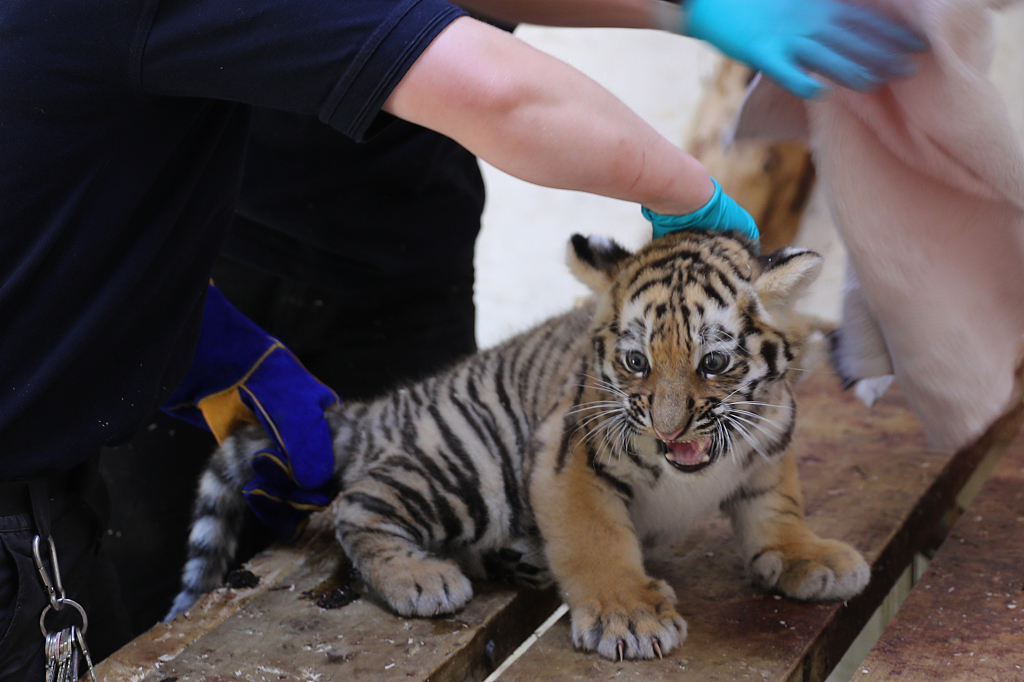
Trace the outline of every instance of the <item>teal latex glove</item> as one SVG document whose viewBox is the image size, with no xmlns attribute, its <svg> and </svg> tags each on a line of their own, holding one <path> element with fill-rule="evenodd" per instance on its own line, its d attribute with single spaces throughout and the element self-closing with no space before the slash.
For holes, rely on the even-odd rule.
<svg viewBox="0 0 1024 682">
<path fill-rule="evenodd" d="M 713 179 L 714 194 L 707 204 L 695 212 L 680 216 L 669 216 L 658 214 L 643 206 L 642 213 L 652 224 L 655 239 L 673 231 L 683 229 L 693 229 L 713 231 L 731 231 L 748 240 L 752 245 L 755 251 L 759 253 L 759 232 L 753 217 L 729 196 L 723 192 L 718 182 Z"/>
<path fill-rule="evenodd" d="M 763 72 L 784 88 L 805 99 L 820 98 L 826 87 L 806 72 L 815 72 L 842 86 L 861 91 L 869 90 L 883 82 L 913 73 L 915 66 L 909 53 L 927 50 L 927 44 L 909 29 L 880 13 L 834 0 L 685 0 L 679 32 L 708 42 L 727 55 Z"/>
</svg>

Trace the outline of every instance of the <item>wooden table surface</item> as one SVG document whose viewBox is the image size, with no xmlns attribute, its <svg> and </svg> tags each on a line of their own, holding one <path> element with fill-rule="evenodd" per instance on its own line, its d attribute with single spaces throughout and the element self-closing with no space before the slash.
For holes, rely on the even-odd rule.
<svg viewBox="0 0 1024 682">
<path fill-rule="evenodd" d="M 918 422 L 895 389 L 868 411 L 827 372 L 818 372 L 798 388 L 800 413 L 794 446 L 799 458 L 809 523 L 821 535 L 845 539 L 863 551 L 874 570 L 867 592 L 848 603 L 804 604 L 758 591 L 747 582 L 724 519 L 714 519 L 650 566 L 653 573 L 671 581 L 680 597 L 680 610 L 689 623 L 689 639 L 663 661 L 615 663 L 572 649 L 565 619 L 557 623 L 503 673 L 502 681 L 634 678 L 649 680 L 821 680 L 826 676 L 943 514 L 953 507 L 955 496 L 984 453 L 969 450 L 956 455 L 928 451 Z M 271 549 L 247 566 L 262 579 L 258 587 L 246 589 L 221 588 L 170 625 L 158 625 L 98 666 L 105 680 L 301 680 L 318 681 L 407 680 L 458 681 L 483 679 L 558 606 L 556 595 L 476 585 L 478 595 L 464 611 L 445 619 L 407 619 L 395 616 L 366 596 L 337 609 L 322 609 L 305 592 L 322 593 L 349 580 L 348 562 L 333 542 L 328 520 L 320 514 L 302 546 Z"/>
<path fill-rule="evenodd" d="M 1024 680 L 1024 436 L 1019 436 L 993 472 L 974 501 L 959 520 L 929 566 L 855 676 L 854 682 L 967 682 Z"/>
</svg>

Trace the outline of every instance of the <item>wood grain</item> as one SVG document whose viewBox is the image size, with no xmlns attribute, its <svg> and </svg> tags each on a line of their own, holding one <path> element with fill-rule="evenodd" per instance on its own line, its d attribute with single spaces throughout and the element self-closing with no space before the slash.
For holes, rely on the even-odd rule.
<svg viewBox="0 0 1024 682">
<path fill-rule="evenodd" d="M 1024 681 L 1024 435 L 1016 439 L 972 503 L 961 516 L 922 577 L 854 677 L 859 682 L 940 682 Z"/>
<path fill-rule="evenodd" d="M 351 565 L 335 541 L 327 513 L 314 516 L 307 539 L 300 547 L 275 547 L 254 558 L 246 567 L 262 579 L 258 587 L 240 590 L 223 587 L 207 596 L 172 623 L 157 625 L 96 667 L 101 680 L 205 680 L 319 680 L 431 680 L 435 682 L 481 680 L 514 650 L 559 604 L 555 591 L 538 592 L 478 584 L 472 604 L 453 617 L 432 619 L 407 619 L 396 616 L 366 595 L 336 610 L 318 607 L 316 597 L 339 586 L 348 585 L 365 594 L 365 589 L 351 574 Z"/>
</svg>

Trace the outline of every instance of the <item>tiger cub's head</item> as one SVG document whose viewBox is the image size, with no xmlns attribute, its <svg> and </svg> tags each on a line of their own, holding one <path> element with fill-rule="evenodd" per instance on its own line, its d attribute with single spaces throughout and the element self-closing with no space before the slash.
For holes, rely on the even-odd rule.
<svg viewBox="0 0 1024 682">
<path fill-rule="evenodd" d="M 727 453 L 746 467 L 760 455 L 768 457 L 787 446 L 796 414 L 787 376 L 799 360 L 810 329 L 806 318 L 794 312 L 794 303 L 819 274 L 824 259 L 814 252 L 788 247 L 765 256 L 755 256 L 744 242 L 722 233 L 680 231 L 650 242 L 634 255 L 611 240 L 573 236 L 567 257 L 571 269 L 598 297 L 593 339 L 594 365 L 588 379 L 589 395 L 581 398 L 580 415 L 598 417 L 587 422 L 594 443 L 660 459 L 688 475 L 711 467 Z"/>
</svg>

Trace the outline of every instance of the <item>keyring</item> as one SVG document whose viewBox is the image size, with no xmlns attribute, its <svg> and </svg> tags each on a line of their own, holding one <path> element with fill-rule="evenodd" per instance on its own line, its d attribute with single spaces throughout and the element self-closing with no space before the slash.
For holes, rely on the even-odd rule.
<svg viewBox="0 0 1024 682">
<path fill-rule="evenodd" d="M 80 631 L 83 637 L 87 631 L 88 621 L 85 611 L 82 606 L 73 600 L 68 598 L 61 598 L 57 600 L 61 605 L 70 605 L 76 609 L 82 618 L 82 624 Z M 46 628 L 45 623 L 45 618 L 47 614 L 52 608 L 51 604 L 47 604 L 40 616 L 39 624 L 44 637 L 50 634 Z"/>
</svg>

